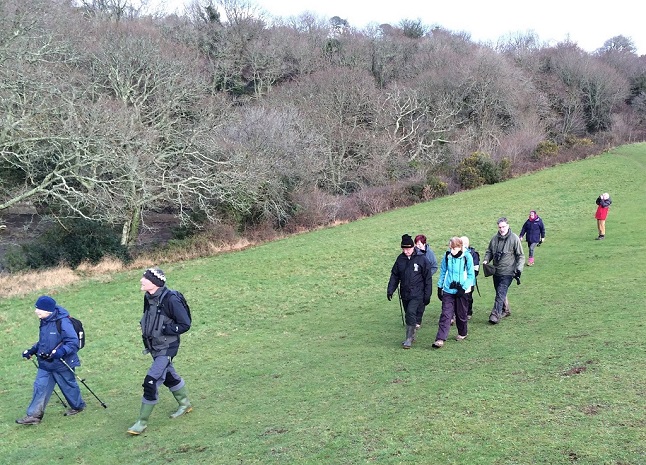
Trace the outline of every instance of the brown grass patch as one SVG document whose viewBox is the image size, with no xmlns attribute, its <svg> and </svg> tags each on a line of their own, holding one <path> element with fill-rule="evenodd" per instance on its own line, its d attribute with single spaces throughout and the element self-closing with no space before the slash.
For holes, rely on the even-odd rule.
<svg viewBox="0 0 646 465">
<path fill-rule="evenodd" d="M 239 250 L 255 245 L 255 243 L 246 239 L 240 239 L 227 245 L 220 242 L 204 241 L 194 244 L 187 248 L 170 250 L 162 249 L 136 258 L 127 265 L 117 259 L 109 257 L 104 259 L 96 265 L 84 262 L 73 270 L 63 266 L 42 270 L 38 270 L 7 274 L 0 274 L 0 298 L 21 297 L 38 291 L 49 294 L 55 295 L 58 289 L 63 288 L 86 279 L 109 279 L 111 274 L 136 269 L 144 269 L 166 263 L 180 262 Z"/>
<path fill-rule="evenodd" d="M 73 270 L 63 267 L 59 267 L 50 269 L 7 275 L 0 275 L 0 295 L 3 297 L 14 297 L 23 296 L 38 290 L 43 290 L 50 294 L 54 295 L 59 288 L 65 287 L 77 282 L 81 279 Z"/>
</svg>

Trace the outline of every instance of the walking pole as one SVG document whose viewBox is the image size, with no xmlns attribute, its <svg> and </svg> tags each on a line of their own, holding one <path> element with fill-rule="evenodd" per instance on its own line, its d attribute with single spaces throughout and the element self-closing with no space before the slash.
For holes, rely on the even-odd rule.
<svg viewBox="0 0 646 465">
<path fill-rule="evenodd" d="M 107 408 L 107 406 L 90 388 L 85 382 L 85 380 L 79 377 L 76 373 L 68 364 L 63 358 L 60 359 L 63 363 L 75 376 L 88 390 L 99 402 L 102 406 L 103 408 Z"/>
<path fill-rule="evenodd" d="M 404 314 L 401 296 L 400 292 L 399 287 L 397 288 L 398 294 L 398 298 L 400 306 L 402 321 L 403 326 L 405 326 L 405 323 Z"/>
<path fill-rule="evenodd" d="M 68 408 L 68 406 L 64 400 L 62 399 L 58 393 L 54 387 L 54 389 L 53 391 L 56 396 L 63 406 L 64 408 Z M 38 365 L 34 359 L 30 357 L 30 359 L 36 367 L 37 368 L 39 368 Z"/>
</svg>

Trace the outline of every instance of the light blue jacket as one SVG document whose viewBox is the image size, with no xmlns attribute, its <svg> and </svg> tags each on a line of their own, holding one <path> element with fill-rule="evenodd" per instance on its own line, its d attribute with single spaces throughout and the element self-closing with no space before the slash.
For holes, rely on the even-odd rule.
<svg viewBox="0 0 646 465">
<path fill-rule="evenodd" d="M 466 292 L 470 292 L 471 288 L 475 282 L 475 277 L 473 259 L 470 253 L 460 252 L 459 257 L 453 257 L 448 250 L 444 257 L 441 261 L 440 270 L 437 286 L 445 293 L 452 294 L 457 294 L 457 289 L 450 289 L 451 282 L 458 282 Z"/>
</svg>

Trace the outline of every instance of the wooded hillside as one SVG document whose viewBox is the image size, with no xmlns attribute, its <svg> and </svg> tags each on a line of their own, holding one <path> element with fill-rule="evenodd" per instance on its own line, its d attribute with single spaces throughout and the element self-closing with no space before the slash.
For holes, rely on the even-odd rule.
<svg viewBox="0 0 646 465">
<path fill-rule="evenodd" d="M 560 161 L 597 153 L 615 144 L 644 139 L 646 111 L 646 56 L 638 56 L 629 37 L 612 37 L 592 55 L 567 42 L 548 47 L 532 35 L 511 37 L 491 47 L 472 42 L 467 35 L 427 26 L 414 19 L 358 31 L 339 17 L 324 20 L 305 15 L 289 19 L 265 18 L 250 3 L 236 0 L 196 1 L 185 16 L 143 15 L 124 0 L 83 0 L 80 6 L 57 0 L 0 0 L 0 170 L 0 217 L 24 203 L 72 230 L 79 219 L 118 232 L 120 244 L 134 249 L 151 213 L 173 213 L 189 230 L 225 223 L 239 230 L 260 226 L 296 230 L 352 219 L 502 179 Z"/>
</svg>

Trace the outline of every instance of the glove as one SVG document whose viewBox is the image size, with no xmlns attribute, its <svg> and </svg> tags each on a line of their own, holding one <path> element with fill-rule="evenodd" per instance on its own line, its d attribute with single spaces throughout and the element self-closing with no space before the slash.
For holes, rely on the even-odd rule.
<svg viewBox="0 0 646 465">
<path fill-rule="evenodd" d="M 391 301 L 393 296 L 393 294 L 392 293 L 388 293 L 387 296 L 388 301 Z"/>
<path fill-rule="evenodd" d="M 514 275 L 514 279 L 520 279 L 521 275 L 521 271 L 520 270 L 516 270 Z"/>
<path fill-rule="evenodd" d="M 22 353 L 22 357 L 23 357 L 28 360 L 36 353 L 36 351 L 32 349 L 27 349 Z"/>
<path fill-rule="evenodd" d="M 439 300 L 442 301 L 443 293 L 443 292 L 442 288 L 439 288 L 438 286 L 437 291 L 437 295 Z"/>
<path fill-rule="evenodd" d="M 474 270 L 474 275 L 477 277 L 479 273 L 479 270 Z"/>
<path fill-rule="evenodd" d="M 49 355 L 49 359 L 54 360 L 63 358 L 64 354 L 64 351 L 54 349 Z"/>
<path fill-rule="evenodd" d="M 423 303 L 426 307 L 427 306 L 430 304 L 430 296 L 429 298 L 425 298 L 423 301 Z"/>
</svg>

